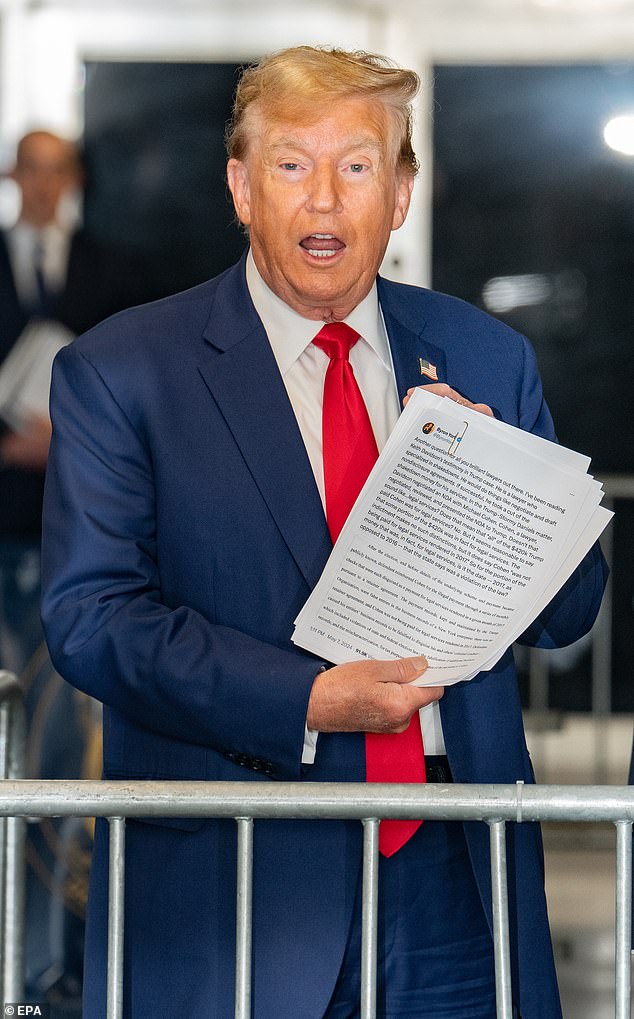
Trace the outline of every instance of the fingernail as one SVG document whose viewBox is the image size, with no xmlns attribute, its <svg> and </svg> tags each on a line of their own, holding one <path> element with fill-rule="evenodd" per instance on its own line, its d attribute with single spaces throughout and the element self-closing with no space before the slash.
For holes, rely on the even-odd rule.
<svg viewBox="0 0 634 1019">
<path fill-rule="evenodd" d="M 412 659 L 413 665 L 414 663 L 415 668 L 423 670 L 428 667 L 428 663 L 427 659 L 423 656 L 417 656 Z"/>
</svg>

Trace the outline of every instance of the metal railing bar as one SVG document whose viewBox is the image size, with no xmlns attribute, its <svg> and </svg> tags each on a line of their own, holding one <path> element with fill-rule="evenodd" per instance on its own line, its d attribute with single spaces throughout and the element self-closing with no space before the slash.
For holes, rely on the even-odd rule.
<svg viewBox="0 0 634 1019">
<path fill-rule="evenodd" d="M 376 1007 L 379 818 L 462 820 L 485 820 L 490 829 L 493 925 L 495 951 L 497 1019 L 512 1019 L 505 829 L 505 821 L 612 821 L 617 831 L 616 947 L 616 1019 L 629 1019 L 631 998 L 632 890 L 634 788 L 627 786 L 531 786 L 520 781 L 513 785 L 433 785 L 342 783 L 277 783 L 267 786 L 245 782 L 127 781 L 4 780 L 0 782 L 0 817 L 18 820 L 35 816 L 106 816 L 110 825 L 109 945 L 108 962 L 107 1019 L 121 1019 L 123 1012 L 125 818 L 142 816 L 234 818 L 238 824 L 238 872 L 236 946 L 236 1019 L 250 1019 L 252 911 L 253 823 L 256 818 L 318 819 L 322 818 L 357 819 L 364 824 L 362 911 L 362 1019 L 374 1019 Z M 15 932 L 2 931 L 5 947 L 10 940 L 22 945 Z"/>
<path fill-rule="evenodd" d="M 375 818 L 365 818 L 363 822 L 364 832 L 363 853 L 362 900 L 361 986 L 360 1005 L 360 1019 L 375 1019 L 376 1013 L 377 983 L 378 902 L 378 890 L 379 870 L 378 847 L 379 821 Z"/>
<path fill-rule="evenodd" d="M 608 777 L 607 726 L 612 706 L 612 639 L 613 617 L 613 583 L 614 525 L 613 520 L 601 536 L 601 545 L 609 571 L 601 604 L 597 618 L 591 631 L 591 716 L 594 722 L 594 761 L 593 780 L 598 783 L 605 783 Z M 605 509 L 613 509 L 613 498 L 605 498 Z"/>
<path fill-rule="evenodd" d="M 8 699 L 3 699 L 0 692 L 0 777 L 4 779 L 10 777 L 9 756 L 10 751 L 9 746 L 10 704 Z"/>
<path fill-rule="evenodd" d="M 13 814 L 0 821 L 0 938 L 3 951 L 0 966 L 0 992 L 2 1001 L 21 1001 L 24 997 L 24 947 L 25 873 L 24 850 L 26 823 L 24 817 Z M 0 777 L 7 781 L 17 780 L 23 773 L 26 741 L 26 722 L 22 690 L 17 679 L 12 673 L 0 670 Z"/>
<path fill-rule="evenodd" d="M 10 824 L 10 819 L 3 816 L 0 820 L 0 934 L 3 946 L 8 943 L 6 928 L 5 898 L 9 879 L 7 868 L 7 830 Z M 0 701 L 0 777 L 5 780 L 9 775 L 9 741 L 10 707 L 8 701 Z M 3 956 L 0 977 L 0 991 L 2 995 L 1 1001 L 18 999 L 9 999 L 4 992 L 6 979 L 4 954 Z"/>
<path fill-rule="evenodd" d="M 593 743 L 593 781 L 598 784 L 606 782 L 608 778 L 607 757 L 607 722 L 611 713 L 612 695 L 612 603 L 613 599 L 612 574 L 614 547 L 613 521 L 601 535 L 601 544 L 609 569 L 608 577 L 599 613 L 590 633 L 591 643 L 591 717 L 594 723 Z M 538 714 L 547 709 L 550 681 L 549 653 L 531 647 L 529 654 L 529 707 Z M 620 474 L 600 474 L 595 477 L 603 485 L 604 493 L 603 505 L 607 509 L 613 509 L 615 500 L 634 500 L 634 474 Z"/>
<path fill-rule="evenodd" d="M 0 753 L 0 766 L 2 770 L 0 774 L 1 778 L 16 777 L 22 772 L 24 758 L 25 736 L 23 697 L 21 688 L 15 674 L 0 669 L 0 706 L 4 709 L 11 707 L 12 711 L 7 714 L 7 721 L 3 723 L 2 746 Z"/>
<path fill-rule="evenodd" d="M 616 919 L 615 924 L 616 946 L 615 971 L 615 1019 L 631 1019 L 631 959 L 632 935 L 632 823 L 620 821 L 616 825 L 617 842 L 616 847 Z"/>
<path fill-rule="evenodd" d="M 25 963 L 24 951 L 25 931 L 25 856 L 24 849 L 26 830 L 26 822 L 23 818 L 15 817 L 6 819 L 5 866 L 5 889 L 3 899 L 4 921 L 3 942 L 4 948 L 2 989 L 5 1001 L 21 1001 L 24 997 Z"/>
<path fill-rule="evenodd" d="M 235 1015 L 235 1019 L 251 1019 L 251 971 L 252 949 L 252 886 L 253 864 L 253 819 L 248 817 L 238 817 L 237 870 L 236 929 Z"/>
<path fill-rule="evenodd" d="M 108 817 L 110 830 L 109 849 L 109 893 L 108 926 L 107 997 L 107 1019 L 122 1019 L 123 1013 L 124 932 L 125 886 L 125 817 Z"/>
<path fill-rule="evenodd" d="M 0 816 L 119 816 L 251 818 L 343 819 L 386 818 L 460 820 L 516 820 L 520 809 L 523 821 L 634 821 L 634 786 L 603 786 L 495 784 L 437 786 L 433 784 L 331 783 L 275 783 L 179 781 L 104 781 L 28 780 L 0 782 Z"/>
<path fill-rule="evenodd" d="M 506 851 L 506 833 L 505 822 L 497 820 L 489 822 L 490 837 L 492 894 L 492 909 L 496 996 L 496 1019 L 512 1019 L 512 993 L 511 986 L 507 874 Z"/>
</svg>

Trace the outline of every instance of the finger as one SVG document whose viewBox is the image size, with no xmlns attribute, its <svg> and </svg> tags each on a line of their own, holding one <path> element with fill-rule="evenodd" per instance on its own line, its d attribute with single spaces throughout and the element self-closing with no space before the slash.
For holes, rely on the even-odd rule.
<svg viewBox="0 0 634 1019">
<path fill-rule="evenodd" d="M 455 391 L 447 383 L 434 383 L 417 387 L 432 394 L 456 400 L 461 399 L 460 394 Z M 415 390 L 414 388 L 410 388 L 403 399 L 403 406 L 406 406 Z"/>
<path fill-rule="evenodd" d="M 493 412 L 490 406 L 483 403 L 474 403 L 457 391 L 445 383 L 434 383 L 425 386 L 417 387 L 436 395 L 447 398 L 462 406 L 466 406 L 474 410 L 487 416 L 494 416 Z M 409 388 L 403 400 L 403 406 L 406 406 L 414 391 L 414 388 Z"/>
<path fill-rule="evenodd" d="M 417 707 L 419 708 L 438 700 L 444 696 L 445 688 L 437 686 L 431 687 L 413 687 L 409 688 L 416 697 Z"/>
<path fill-rule="evenodd" d="M 490 406 L 483 403 L 474 403 L 457 391 L 449 387 L 445 387 L 447 392 L 438 395 L 443 395 L 455 402 L 460 406 L 465 406 L 479 413 L 492 417 L 494 416 L 493 412 Z"/>
<path fill-rule="evenodd" d="M 398 691 L 400 695 L 400 702 L 398 706 L 398 713 L 400 717 L 398 721 L 386 722 L 384 731 L 401 732 L 406 730 L 413 716 L 421 709 L 442 698 L 444 694 L 444 687 L 420 687 L 409 685 L 398 686 Z M 392 718 L 394 718 L 395 705 L 392 705 L 393 711 Z"/>
<path fill-rule="evenodd" d="M 428 667 L 427 659 L 423 655 L 413 657 L 397 659 L 380 663 L 383 667 L 380 678 L 380 682 L 392 683 L 407 684 L 424 674 Z"/>
<path fill-rule="evenodd" d="M 482 403 L 478 403 L 476 404 L 472 404 L 473 409 L 480 413 L 484 414 L 486 416 L 494 417 L 494 413 L 490 406 Z"/>
<path fill-rule="evenodd" d="M 447 397 L 461 406 L 465 406 L 479 413 L 492 417 L 494 416 L 491 407 L 483 403 L 474 403 L 457 391 L 452 389 L 449 389 L 446 395 Z"/>
</svg>

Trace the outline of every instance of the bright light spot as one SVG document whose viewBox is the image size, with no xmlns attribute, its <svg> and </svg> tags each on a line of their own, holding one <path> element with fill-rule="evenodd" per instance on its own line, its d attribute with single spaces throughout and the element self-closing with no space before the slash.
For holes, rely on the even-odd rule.
<svg viewBox="0 0 634 1019">
<path fill-rule="evenodd" d="M 483 289 L 483 298 L 485 305 L 492 313 L 503 313 L 519 307 L 543 304 L 552 295 L 552 283 L 545 274 L 527 274 L 523 275 L 491 278 L 485 285 Z"/>
<path fill-rule="evenodd" d="M 630 115 L 623 115 L 612 118 L 604 127 L 603 136 L 606 143 L 610 148 L 625 155 L 634 156 L 634 114 Z"/>
</svg>

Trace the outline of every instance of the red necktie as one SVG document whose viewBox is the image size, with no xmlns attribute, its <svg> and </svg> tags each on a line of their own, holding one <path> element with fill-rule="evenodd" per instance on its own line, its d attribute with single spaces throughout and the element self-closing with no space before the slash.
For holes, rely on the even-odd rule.
<svg viewBox="0 0 634 1019">
<path fill-rule="evenodd" d="M 359 338 L 359 333 L 344 323 L 331 323 L 324 326 L 312 341 L 331 358 L 325 375 L 322 418 L 323 458 L 327 523 L 334 544 L 378 455 L 378 451 L 367 410 L 349 359 L 349 351 Z M 416 711 L 406 732 L 395 734 L 366 733 L 366 780 L 372 782 L 425 782 L 425 765 L 419 715 Z M 379 849 L 384 856 L 391 856 L 411 837 L 422 821 L 381 821 L 379 832 Z"/>
</svg>

